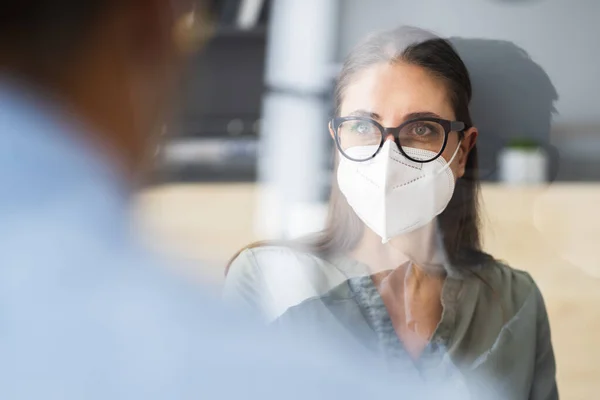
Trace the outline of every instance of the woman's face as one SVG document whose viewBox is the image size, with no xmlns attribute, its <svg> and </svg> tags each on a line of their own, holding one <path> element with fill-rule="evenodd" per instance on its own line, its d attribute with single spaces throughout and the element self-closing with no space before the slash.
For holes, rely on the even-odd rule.
<svg viewBox="0 0 600 400">
<path fill-rule="evenodd" d="M 404 63 L 376 65 L 357 75 L 351 85 L 346 88 L 341 106 L 341 116 L 349 116 L 353 115 L 366 116 L 375 119 L 384 127 L 397 127 L 407 120 L 415 118 L 415 114 L 427 113 L 435 117 L 453 121 L 456 117 L 452 108 L 448 93 L 443 81 L 421 67 Z M 475 143 L 477 132 L 474 127 L 465 132 L 464 140 L 459 144 L 459 133 L 451 132 L 448 137 L 448 142 L 441 156 L 449 162 L 458 146 L 460 147 L 450 167 L 454 175 L 455 179 L 463 176 L 468 153 Z M 391 136 L 386 140 L 394 140 Z"/>
</svg>

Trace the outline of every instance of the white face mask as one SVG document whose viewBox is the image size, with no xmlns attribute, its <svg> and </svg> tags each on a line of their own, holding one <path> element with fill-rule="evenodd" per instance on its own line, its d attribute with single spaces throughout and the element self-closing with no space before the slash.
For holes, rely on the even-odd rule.
<svg viewBox="0 0 600 400">
<path fill-rule="evenodd" d="M 341 154 L 337 177 L 340 189 L 355 212 L 366 225 L 382 238 L 384 244 L 392 238 L 415 230 L 429 223 L 446 208 L 453 194 L 455 182 L 454 175 L 449 167 L 458 153 L 460 143 L 449 162 L 440 156 L 432 162 L 420 163 L 412 161 L 403 156 L 394 142 L 388 139 L 376 157 L 368 161 L 360 162 L 350 161 Z M 356 146 L 345 151 L 350 157 L 360 158 L 367 154 L 371 154 L 378 146 Z M 429 159 L 435 156 L 434 152 L 412 148 L 402 148 L 413 159 Z"/>
</svg>

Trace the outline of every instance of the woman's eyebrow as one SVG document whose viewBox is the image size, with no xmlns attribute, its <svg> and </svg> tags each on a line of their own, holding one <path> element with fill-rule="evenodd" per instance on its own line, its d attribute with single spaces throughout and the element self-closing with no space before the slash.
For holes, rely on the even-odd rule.
<svg viewBox="0 0 600 400">
<path fill-rule="evenodd" d="M 444 119 L 440 115 L 430 111 L 420 111 L 418 112 L 414 112 L 407 114 L 403 117 L 403 121 L 412 120 L 422 118 L 437 118 Z M 382 117 L 378 114 L 374 112 L 369 111 L 362 109 L 358 109 L 348 114 L 348 116 L 353 116 L 370 118 L 376 120 L 381 121 Z"/>
<path fill-rule="evenodd" d="M 347 115 L 352 116 L 365 117 L 370 118 L 376 120 L 381 120 L 381 116 L 378 114 L 374 112 L 367 111 L 367 110 L 360 109 L 354 111 Z"/>
<path fill-rule="evenodd" d="M 419 112 L 415 112 L 411 113 L 405 115 L 403 119 L 405 121 L 422 118 L 436 118 L 443 119 L 441 116 L 435 113 L 428 111 L 423 111 Z"/>
</svg>

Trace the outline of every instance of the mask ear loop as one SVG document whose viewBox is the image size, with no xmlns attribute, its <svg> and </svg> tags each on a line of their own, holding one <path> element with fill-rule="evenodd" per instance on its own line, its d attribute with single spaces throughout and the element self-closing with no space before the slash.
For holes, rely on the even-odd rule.
<svg viewBox="0 0 600 400">
<path fill-rule="evenodd" d="M 442 173 L 448 169 L 453 162 L 457 155 L 461 145 L 462 141 L 462 140 L 463 139 L 459 140 L 457 147 L 451 158 L 448 162 L 445 162 L 445 164 L 438 172 L 438 173 Z M 441 157 L 442 159 L 444 158 L 442 157 Z"/>
</svg>

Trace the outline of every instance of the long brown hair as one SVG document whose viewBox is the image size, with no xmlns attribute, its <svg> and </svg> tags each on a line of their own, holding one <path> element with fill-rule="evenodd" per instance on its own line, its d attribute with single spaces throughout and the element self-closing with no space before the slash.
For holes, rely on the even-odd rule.
<svg viewBox="0 0 600 400">
<path fill-rule="evenodd" d="M 472 91 L 469 75 L 465 65 L 450 43 L 418 28 L 402 27 L 397 29 L 372 35 L 353 49 L 346 59 L 338 79 L 335 91 L 336 112 L 337 116 L 347 88 L 359 73 L 375 65 L 386 63 L 404 62 L 422 67 L 445 82 L 456 118 L 469 126 L 473 125 L 469 109 Z M 447 208 L 437 218 L 446 253 L 450 262 L 455 266 L 461 268 L 469 268 L 482 265 L 492 260 L 491 256 L 482 251 L 480 232 L 479 201 L 480 184 L 478 174 L 477 148 L 474 146 L 467 157 L 464 176 L 457 181 L 453 196 Z M 339 189 L 334 173 L 329 208 L 328 220 L 324 229 L 320 232 L 292 242 L 257 242 L 244 248 L 253 248 L 268 245 L 281 245 L 299 247 L 306 251 L 322 256 L 326 256 L 333 253 L 346 253 L 354 249 L 362 236 L 364 225 L 349 205 Z M 233 257 L 232 261 L 239 255 L 240 251 Z"/>
</svg>

